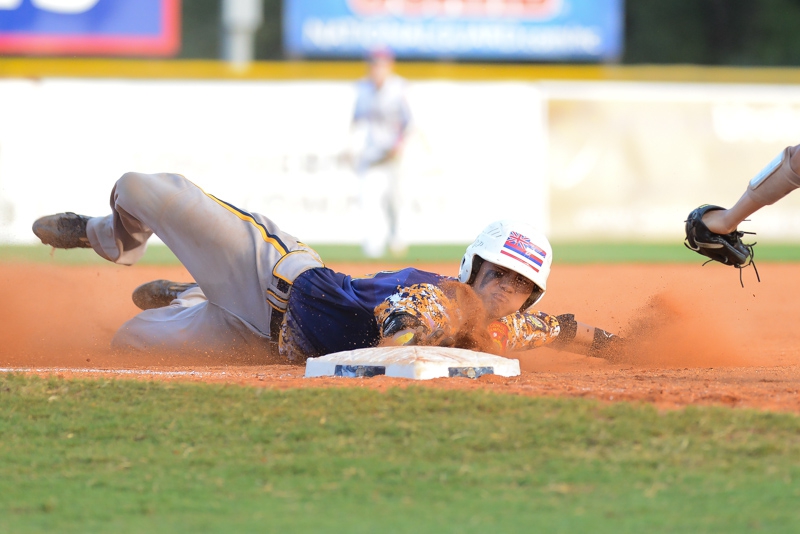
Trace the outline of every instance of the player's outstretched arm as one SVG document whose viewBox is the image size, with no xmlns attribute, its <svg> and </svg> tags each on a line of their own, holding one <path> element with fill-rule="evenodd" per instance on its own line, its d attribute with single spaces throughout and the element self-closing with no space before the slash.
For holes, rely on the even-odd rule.
<svg viewBox="0 0 800 534">
<path fill-rule="evenodd" d="M 753 257 L 753 244 L 744 244 L 741 239 L 745 233 L 738 230 L 738 225 L 753 213 L 765 206 L 776 202 L 800 186 L 800 177 L 795 170 L 800 168 L 800 145 L 787 147 L 754 177 L 750 181 L 747 188 L 734 206 L 728 209 L 713 205 L 703 205 L 690 212 L 685 222 L 685 245 L 692 250 L 714 261 L 739 268 L 751 265 Z"/>
<path fill-rule="evenodd" d="M 702 221 L 710 231 L 719 234 L 727 234 L 735 231 L 740 223 L 752 214 L 767 205 L 773 204 L 800 186 L 800 177 L 797 173 L 800 168 L 800 145 L 785 148 L 785 149 L 754 177 L 750 181 L 746 190 L 732 208 L 709 210 L 702 217 Z"/>
<path fill-rule="evenodd" d="M 531 350 L 543 346 L 547 346 L 556 350 L 594 357 L 613 358 L 622 348 L 623 340 L 619 336 L 584 323 L 577 322 L 572 314 L 552 315 L 541 312 L 522 313 L 518 312 L 490 324 L 490 332 L 494 340 L 502 347 L 504 352 L 515 352 Z"/>
<path fill-rule="evenodd" d="M 549 346 L 556 350 L 600 358 L 613 359 L 622 349 L 623 341 L 621 337 L 596 327 L 576 321 L 573 314 L 556 315 L 560 326 L 559 334 Z"/>
</svg>

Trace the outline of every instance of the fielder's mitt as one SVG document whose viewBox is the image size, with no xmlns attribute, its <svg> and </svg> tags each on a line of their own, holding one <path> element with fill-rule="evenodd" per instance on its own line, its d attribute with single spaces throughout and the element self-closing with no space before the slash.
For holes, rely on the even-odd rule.
<svg viewBox="0 0 800 534">
<path fill-rule="evenodd" d="M 686 247 L 708 258 L 708 262 L 714 261 L 740 269 L 740 279 L 741 277 L 741 269 L 752 264 L 755 268 L 753 261 L 755 243 L 749 244 L 743 243 L 741 239 L 747 232 L 736 230 L 727 234 L 719 234 L 710 230 L 702 220 L 703 215 L 709 211 L 725 209 L 718 206 L 710 205 L 702 205 L 691 212 L 685 222 L 685 229 L 686 237 L 684 243 Z"/>
</svg>

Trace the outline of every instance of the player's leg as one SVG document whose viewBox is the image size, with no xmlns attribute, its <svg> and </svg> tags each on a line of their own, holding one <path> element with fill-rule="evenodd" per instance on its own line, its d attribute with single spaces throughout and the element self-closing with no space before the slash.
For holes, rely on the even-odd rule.
<svg viewBox="0 0 800 534">
<path fill-rule="evenodd" d="M 127 173 L 117 181 L 111 195 L 112 214 L 90 219 L 86 227 L 89 243 L 100 255 L 117 263 L 132 264 L 141 257 L 149 237 L 154 233 L 171 249 L 195 279 L 210 302 L 252 325 L 259 331 L 268 335 L 277 329 L 273 323 L 281 316 L 271 311 L 284 309 L 292 281 L 301 271 L 322 264 L 317 255 L 262 215 L 246 213 L 206 193 L 180 175 Z"/>
<path fill-rule="evenodd" d="M 383 256 L 386 250 L 390 223 L 387 215 L 389 186 L 389 176 L 383 166 L 377 164 L 359 175 L 359 199 L 362 224 L 362 250 L 367 257 L 376 258 Z"/>
<path fill-rule="evenodd" d="M 199 287 L 197 283 L 188 283 L 174 282 L 169 280 L 159 279 L 143 284 L 137 287 L 132 294 L 132 299 L 135 305 L 142 310 L 158 308 L 170 305 L 173 301 L 178 300 L 182 295 L 190 290 L 199 291 L 202 295 L 203 300 L 207 300 Z"/>
<path fill-rule="evenodd" d="M 161 354 L 170 353 L 185 356 L 210 356 L 234 353 L 239 358 L 251 358 L 255 361 L 262 361 L 267 357 L 277 353 L 269 337 L 248 322 L 204 299 L 198 287 L 195 295 L 190 289 L 171 305 L 142 312 L 125 323 L 118 329 L 112 341 L 112 348 L 128 352 Z"/>
<path fill-rule="evenodd" d="M 408 247 L 403 237 L 403 230 L 401 216 L 403 201 L 401 182 L 400 166 L 398 160 L 393 160 L 388 163 L 388 178 L 389 182 L 387 190 L 386 209 L 388 224 L 388 247 L 392 255 L 401 256 L 407 252 Z"/>
<path fill-rule="evenodd" d="M 282 231 L 270 220 L 262 215 L 247 213 L 208 194 L 182 176 L 169 174 L 155 175 L 128 173 L 118 181 L 112 194 L 113 215 L 100 225 L 99 236 L 111 234 L 120 251 L 120 258 L 125 255 L 124 244 L 129 241 L 136 243 L 151 230 L 169 247 L 192 275 L 209 301 L 253 325 L 262 333 L 268 334 L 276 328 L 272 323 L 274 309 L 284 308 L 292 282 L 299 272 L 322 263 L 316 255 L 292 236 Z M 112 241 L 107 238 L 103 246 L 108 247 Z M 93 242 L 93 234 L 90 230 L 89 237 Z M 91 230 L 94 220 L 88 225 Z"/>
<path fill-rule="evenodd" d="M 800 170 L 800 145 L 793 147 L 788 147 L 751 180 L 745 192 L 732 208 L 723 210 L 711 210 L 705 213 L 702 220 L 711 231 L 721 234 L 726 234 L 736 230 L 739 224 L 753 213 L 765 206 L 773 204 L 800 186 L 800 177 L 795 170 Z"/>
</svg>

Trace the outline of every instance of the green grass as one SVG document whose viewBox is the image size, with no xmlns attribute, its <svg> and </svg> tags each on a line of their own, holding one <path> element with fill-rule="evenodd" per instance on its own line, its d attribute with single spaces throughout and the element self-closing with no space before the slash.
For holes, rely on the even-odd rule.
<svg viewBox="0 0 800 534">
<path fill-rule="evenodd" d="M 602 263 L 702 263 L 704 258 L 689 250 L 681 243 L 675 244 L 669 243 L 553 243 L 554 261 L 565 264 Z M 800 244 L 780 243 L 759 244 L 755 250 L 755 257 L 757 261 L 791 262 L 800 261 Z"/>
<path fill-rule="evenodd" d="M 595 532 L 795 532 L 800 519 L 800 418 L 792 415 L 717 408 L 698 408 L 662 413 L 647 405 L 603 404 L 581 399 L 537 399 L 475 391 L 447 391 L 415 387 L 383 393 L 359 388 L 272 391 L 247 387 L 104 380 L 84 381 L 0 375 L 0 532 L 410 532 Z"/>
<path fill-rule="evenodd" d="M 93 250 L 83 249 L 54 249 L 48 246 L 40 245 L 1 245 L 0 250 L 0 262 L 48 262 L 67 265 L 99 264 L 108 262 L 96 254 Z M 172 252 L 165 245 L 153 245 L 148 247 L 147 251 L 140 262 L 141 264 L 172 265 L 180 263 Z"/>
<path fill-rule="evenodd" d="M 554 257 L 558 264 L 611 263 L 702 263 L 703 258 L 688 250 L 681 243 L 553 243 Z M 387 256 L 379 260 L 366 259 L 357 245 L 312 245 L 326 262 L 359 262 L 363 263 L 388 261 L 405 265 L 435 262 L 459 262 L 467 245 L 412 245 L 404 256 Z M 58 250 L 51 254 L 51 248 L 40 245 L 0 245 L 0 262 L 31 261 L 42 262 L 47 261 L 63 264 L 85 264 L 105 262 L 90 250 Z M 757 261 L 793 262 L 800 261 L 800 244 L 777 243 L 773 244 L 765 243 L 756 248 Z M 140 263 L 145 264 L 178 264 L 176 257 L 164 245 L 151 245 Z"/>
</svg>

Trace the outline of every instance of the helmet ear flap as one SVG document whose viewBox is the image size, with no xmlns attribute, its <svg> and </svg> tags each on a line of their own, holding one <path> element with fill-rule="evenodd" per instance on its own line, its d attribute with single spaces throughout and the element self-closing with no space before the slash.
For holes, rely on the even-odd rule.
<svg viewBox="0 0 800 534">
<path fill-rule="evenodd" d="M 473 256 L 471 269 L 469 277 L 466 283 L 469 285 L 473 285 L 477 276 L 479 270 L 485 260 L 477 255 Z"/>
<path fill-rule="evenodd" d="M 526 300 L 521 307 L 519 312 L 524 312 L 533 305 L 540 300 L 544 293 L 544 291 L 537 285 L 536 285 L 530 296 Z"/>
</svg>

